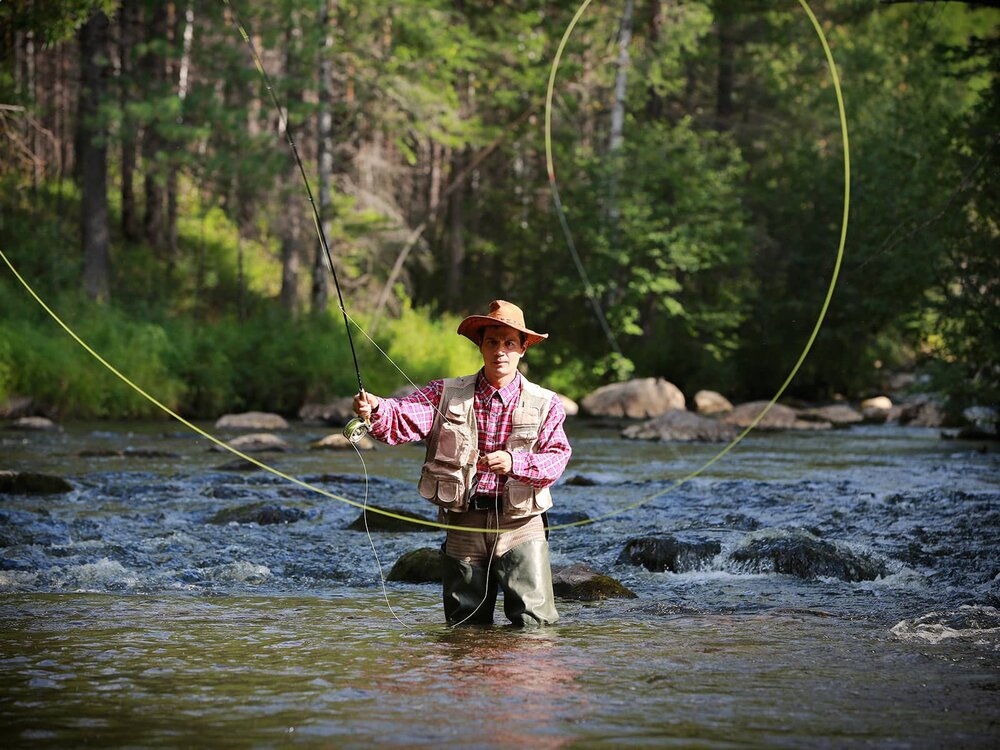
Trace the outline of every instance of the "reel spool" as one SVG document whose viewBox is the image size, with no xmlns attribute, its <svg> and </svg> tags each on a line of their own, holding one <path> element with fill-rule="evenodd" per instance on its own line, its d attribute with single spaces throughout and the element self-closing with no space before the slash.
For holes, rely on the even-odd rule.
<svg viewBox="0 0 1000 750">
<path fill-rule="evenodd" d="M 368 423 L 360 417 L 354 417 L 343 429 L 342 433 L 353 445 L 359 442 L 368 434 L 369 428 Z"/>
</svg>

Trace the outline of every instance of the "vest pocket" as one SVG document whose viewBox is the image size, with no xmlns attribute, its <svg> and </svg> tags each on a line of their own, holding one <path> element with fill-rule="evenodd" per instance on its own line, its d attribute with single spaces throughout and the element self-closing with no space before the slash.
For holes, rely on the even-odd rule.
<svg viewBox="0 0 1000 750">
<path fill-rule="evenodd" d="M 465 496 L 463 480 L 460 470 L 453 470 L 446 467 L 440 467 L 436 473 L 426 466 L 422 471 L 418 486 L 418 491 L 421 496 L 433 503 L 449 510 L 460 511 L 464 510 L 465 502 Z"/>
<path fill-rule="evenodd" d="M 505 512 L 515 516 L 530 514 L 534 509 L 534 488 L 516 480 L 509 479 L 504 486 L 504 504 Z"/>
<path fill-rule="evenodd" d="M 466 426 L 443 422 L 438 433 L 435 451 L 434 460 L 455 466 L 461 466 L 468 462 L 470 451 L 470 442 L 466 433 Z"/>
</svg>

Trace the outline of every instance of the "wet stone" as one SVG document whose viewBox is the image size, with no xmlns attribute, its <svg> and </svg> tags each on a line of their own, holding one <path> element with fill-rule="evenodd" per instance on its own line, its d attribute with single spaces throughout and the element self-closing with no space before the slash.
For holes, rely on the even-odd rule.
<svg viewBox="0 0 1000 750">
<path fill-rule="evenodd" d="M 578 523 L 589 520 L 589 515 L 583 512 L 577 511 L 548 511 L 546 514 L 548 522 L 550 526 Z"/>
<path fill-rule="evenodd" d="M 437 528 L 428 526 L 422 523 L 412 523 L 371 511 L 375 508 L 393 513 L 397 515 L 423 522 L 432 520 L 409 511 L 393 508 L 388 508 L 369 505 L 368 512 L 360 515 L 350 524 L 345 529 L 355 531 L 365 531 L 367 518 L 367 528 L 369 532 L 380 532 L 384 533 L 395 532 L 438 532 Z"/>
<path fill-rule="evenodd" d="M 832 578 L 853 582 L 876 579 L 887 574 L 884 561 L 860 555 L 845 547 L 820 539 L 806 530 L 783 531 L 767 530 L 749 535 L 730 555 L 732 560 L 759 572 L 772 571 L 805 579 Z"/>
<path fill-rule="evenodd" d="M 637 598 L 637 595 L 618 581 L 604 574 L 599 573 L 582 564 L 577 563 L 569 566 L 553 569 L 553 590 L 556 596 L 566 599 L 586 601 L 592 601 L 613 598 Z"/>
<path fill-rule="evenodd" d="M 442 579 L 442 571 L 441 552 L 439 548 L 425 547 L 404 553 L 396 562 L 387 576 L 387 580 L 418 584 L 427 583 L 440 583 Z"/>
<path fill-rule="evenodd" d="M 55 476 L 31 472 L 0 471 L 0 493 L 28 495 L 51 494 L 59 494 L 73 491 L 73 486 L 64 479 Z"/>
<path fill-rule="evenodd" d="M 214 524 L 242 523 L 246 524 L 255 523 L 261 525 L 286 524 L 298 521 L 306 517 L 306 512 L 297 508 L 289 508 L 266 503 L 256 503 L 254 504 L 220 510 L 208 522 Z"/>
<path fill-rule="evenodd" d="M 685 572 L 697 569 L 717 555 L 721 550 L 721 543 L 713 540 L 681 540 L 669 535 L 652 535 L 629 540 L 618 557 L 617 563 L 644 567 L 653 572 L 671 571 L 676 573 Z"/>
</svg>

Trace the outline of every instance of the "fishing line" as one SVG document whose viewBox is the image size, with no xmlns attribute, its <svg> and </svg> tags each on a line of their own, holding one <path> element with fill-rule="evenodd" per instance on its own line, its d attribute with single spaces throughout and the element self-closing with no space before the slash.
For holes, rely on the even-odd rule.
<svg viewBox="0 0 1000 750">
<path fill-rule="evenodd" d="M 801 367 L 813 345 L 825 318 L 835 289 L 843 259 L 847 233 L 850 199 L 850 156 L 846 112 L 839 78 L 833 56 L 822 28 L 806 0 L 797 0 L 810 20 L 823 48 L 835 90 L 843 140 L 844 162 L 844 186 L 843 209 L 840 237 L 835 264 L 822 306 L 812 331 L 796 362 L 780 387 L 764 408 L 741 433 L 702 466 L 675 481 L 667 488 L 638 501 L 592 518 L 551 526 L 551 530 L 595 523 L 642 506 L 671 492 L 702 473 L 724 457 L 755 428 L 783 394 Z M 563 51 L 575 27 L 592 0 L 584 0 L 573 17 L 558 46 L 550 72 L 544 117 L 546 160 L 550 187 L 553 193 L 554 203 L 567 236 L 571 237 L 561 204 L 556 183 L 552 144 L 552 101 L 557 71 Z M 600 307 L 584 272 L 581 277 L 593 305 Z M 568 244 L 578 268 L 583 268 L 571 238 Z M 598 313 L 603 325 L 607 325 L 602 313 Z"/>
<path fill-rule="evenodd" d="M 385 602 L 394 619 L 406 628 L 411 629 L 408 625 L 398 617 L 389 600 L 383 568 L 368 524 L 367 515 L 369 491 L 369 476 L 365 462 L 361 453 L 356 444 L 352 442 L 352 445 L 364 470 L 365 482 L 364 498 L 362 512 L 362 516 L 367 537 L 375 559 L 380 581 L 382 591 Z"/>
</svg>

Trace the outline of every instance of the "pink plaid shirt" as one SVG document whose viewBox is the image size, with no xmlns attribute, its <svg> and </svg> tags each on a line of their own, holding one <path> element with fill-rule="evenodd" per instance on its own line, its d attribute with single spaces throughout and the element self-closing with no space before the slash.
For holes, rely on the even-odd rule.
<svg viewBox="0 0 1000 750">
<path fill-rule="evenodd" d="M 424 388 L 402 399 L 380 399 L 379 406 L 372 416 L 370 435 L 382 442 L 391 445 L 422 440 L 430 433 L 444 387 L 444 380 L 434 380 Z M 561 400 L 554 393 L 549 411 L 540 429 L 536 452 L 512 452 L 513 464 L 510 476 L 538 488 L 549 486 L 561 476 L 571 455 L 571 449 L 563 427 L 566 415 Z M 509 384 L 498 390 L 490 385 L 481 370 L 476 381 L 474 408 L 478 432 L 478 449 L 481 455 L 503 449 L 511 431 L 512 415 L 518 403 L 521 389 L 521 374 L 517 374 Z M 493 495 L 501 489 L 507 478 L 484 470 L 480 475 L 476 493 Z"/>
</svg>

